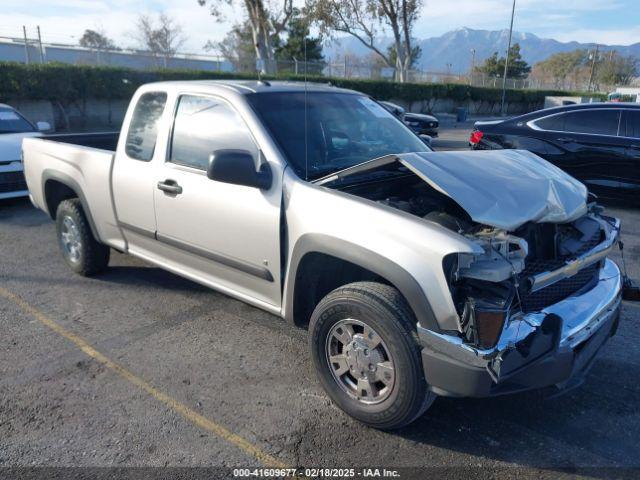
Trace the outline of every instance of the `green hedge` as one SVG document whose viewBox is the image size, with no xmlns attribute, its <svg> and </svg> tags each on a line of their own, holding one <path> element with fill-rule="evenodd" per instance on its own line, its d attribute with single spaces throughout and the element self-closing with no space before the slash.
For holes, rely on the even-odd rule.
<svg viewBox="0 0 640 480">
<path fill-rule="evenodd" d="M 115 67 L 80 66 L 64 64 L 26 65 L 18 63 L 0 62 L 0 101 L 21 100 L 47 100 L 71 103 L 91 98 L 110 99 L 114 100 L 130 98 L 137 87 L 145 83 L 170 80 L 218 79 L 242 78 L 246 79 L 257 78 L 253 75 L 193 70 L 160 70 L 144 71 Z M 320 77 L 309 77 L 308 81 L 330 82 L 334 85 L 360 91 L 378 99 L 396 99 L 411 102 L 442 98 L 447 98 L 456 101 L 471 100 L 489 102 L 500 102 L 501 90 L 496 88 L 473 87 L 457 84 L 433 84 L 397 83 L 385 81 L 348 79 Z M 507 101 L 535 105 L 541 104 L 547 95 L 572 95 L 568 92 L 536 90 L 507 90 Z M 281 79 L 302 80 L 300 76 L 288 75 L 277 77 Z"/>
</svg>

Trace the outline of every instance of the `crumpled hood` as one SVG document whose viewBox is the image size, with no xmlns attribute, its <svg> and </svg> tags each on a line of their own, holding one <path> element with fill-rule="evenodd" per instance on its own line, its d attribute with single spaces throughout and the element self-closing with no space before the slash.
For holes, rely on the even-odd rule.
<svg viewBox="0 0 640 480">
<path fill-rule="evenodd" d="M 42 136 L 41 132 L 23 132 L 21 133 L 12 133 L 0 134 L 0 162 L 14 161 L 22 159 L 21 158 L 22 139 L 29 137 Z"/>
<path fill-rule="evenodd" d="M 586 213 L 587 189 L 583 184 L 548 162 L 530 152 L 521 150 L 423 152 L 396 155 L 400 162 L 440 192 L 450 197 L 464 209 L 475 222 L 511 231 L 528 222 L 538 222 L 563 223 L 573 221 Z"/>
</svg>

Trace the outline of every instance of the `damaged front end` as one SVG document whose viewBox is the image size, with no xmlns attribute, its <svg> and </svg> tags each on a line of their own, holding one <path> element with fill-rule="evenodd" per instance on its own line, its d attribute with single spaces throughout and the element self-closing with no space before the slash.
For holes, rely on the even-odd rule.
<svg viewBox="0 0 640 480">
<path fill-rule="evenodd" d="M 621 299 L 621 276 L 617 265 L 606 258 L 618 240 L 620 224 L 617 219 L 604 216 L 599 206 L 587 203 L 587 191 L 584 185 L 549 163 L 529 152 L 513 150 L 484 152 L 427 152 L 390 155 L 336 173 L 317 182 L 376 202 L 386 208 L 393 208 L 437 225 L 467 239 L 477 253 L 452 253 L 443 258 L 442 267 L 455 309 L 446 330 L 435 331 L 418 324 L 426 380 L 433 391 L 440 395 L 461 396 L 487 396 L 547 386 L 566 387 L 580 379 L 601 346 L 616 330 Z M 366 172 L 372 173 L 366 181 L 348 183 L 345 179 Z"/>
<path fill-rule="evenodd" d="M 483 247 L 484 254 L 454 254 L 446 257 L 443 266 L 460 319 L 460 332 L 438 333 L 419 327 L 419 335 L 424 346 L 423 355 L 426 378 L 433 390 L 440 395 L 486 396 L 548 386 L 567 387 L 570 383 L 579 381 L 600 347 L 615 331 L 619 314 L 621 279 L 617 266 L 606 258 L 617 241 L 620 225 L 617 219 L 603 216 L 594 205 L 587 214 L 572 222 L 563 224 L 529 222 L 511 233 L 492 228 L 477 227 L 475 231 L 460 232 Z"/>
</svg>

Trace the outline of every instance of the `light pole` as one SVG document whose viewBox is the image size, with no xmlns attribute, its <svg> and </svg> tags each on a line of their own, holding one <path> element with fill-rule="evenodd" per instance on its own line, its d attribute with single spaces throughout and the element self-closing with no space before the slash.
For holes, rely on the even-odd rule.
<svg viewBox="0 0 640 480">
<path fill-rule="evenodd" d="M 509 34 L 508 46 L 505 61 L 505 66 L 504 70 L 502 91 L 501 108 L 501 115 L 505 115 L 505 105 L 506 89 L 506 85 L 508 69 L 509 57 L 512 39 L 513 27 L 516 0 L 513 0 L 510 25 Z"/>
<path fill-rule="evenodd" d="M 469 77 L 469 84 L 472 85 L 473 83 L 473 76 L 475 68 L 475 62 L 476 50 L 474 47 L 471 51 L 472 56 L 471 63 L 471 67 Z"/>
<path fill-rule="evenodd" d="M 587 92 L 591 92 L 592 83 L 594 75 L 595 67 L 599 51 L 599 46 L 597 43 L 596 46 L 595 53 L 590 54 L 590 56 L 592 60 L 588 85 Z"/>
</svg>

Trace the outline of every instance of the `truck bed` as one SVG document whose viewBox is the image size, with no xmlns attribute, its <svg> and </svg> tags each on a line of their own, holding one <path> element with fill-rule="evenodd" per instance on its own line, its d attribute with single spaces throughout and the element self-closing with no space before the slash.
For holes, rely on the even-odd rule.
<svg viewBox="0 0 640 480">
<path fill-rule="evenodd" d="M 31 200 L 39 208 L 49 213 L 50 217 L 55 218 L 55 208 L 48 204 L 46 199 L 74 196 L 79 197 L 90 216 L 89 220 L 96 237 L 105 243 L 118 248 L 125 244 L 117 224 L 116 215 L 113 207 L 111 187 L 111 172 L 119 133 L 103 133 L 49 135 L 38 138 L 29 138 L 23 141 L 23 158 L 25 175 Z M 46 195 L 59 188 L 60 192 L 55 195 Z M 68 187 L 76 194 L 71 196 Z M 59 184 L 69 186 L 63 188 Z"/>
<path fill-rule="evenodd" d="M 79 146 L 91 147 L 93 148 L 115 152 L 120 132 L 114 132 L 77 133 L 67 134 L 54 134 L 42 136 L 41 138 L 61 143 L 66 143 Z"/>
</svg>

